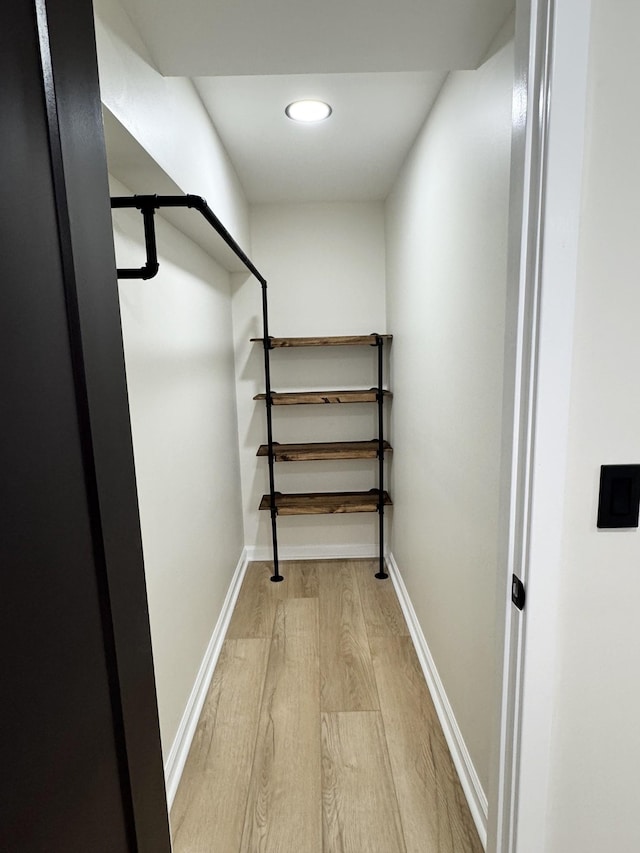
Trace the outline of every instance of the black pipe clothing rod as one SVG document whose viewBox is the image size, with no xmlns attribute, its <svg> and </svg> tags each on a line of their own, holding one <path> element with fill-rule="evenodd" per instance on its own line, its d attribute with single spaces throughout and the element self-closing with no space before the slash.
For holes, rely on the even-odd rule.
<svg viewBox="0 0 640 853">
<path fill-rule="evenodd" d="M 258 280 L 262 285 L 266 285 L 266 280 L 202 197 L 195 195 L 188 194 L 183 196 L 137 195 L 130 197 L 111 197 L 111 209 L 131 208 L 140 210 L 144 216 L 146 211 L 169 207 L 174 208 L 182 207 L 195 209 L 204 217 L 244 265 Z M 147 245 L 147 264 L 139 270 L 129 269 L 124 270 L 118 269 L 118 278 L 150 278 L 154 275 L 144 274 L 150 272 L 151 268 L 145 226 L 145 241 Z M 153 230 L 153 238 L 155 246 L 155 230 Z"/>
<path fill-rule="evenodd" d="M 142 212 L 144 223 L 145 244 L 147 259 L 145 265 L 138 269 L 117 269 L 118 279 L 150 279 L 158 273 L 158 265 L 154 217 L 155 211 L 161 208 L 193 208 L 202 215 L 235 254 L 260 283 L 262 290 L 263 334 L 266 389 L 266 408 L 267 420 L 271 522 L 274 560 L 274 573 L 270 580 L 277 582 L 285 580 L 279 571 L 277 532 L 277 513 L 275 487 L 272 414 L 271 410 L 272 402 L 269 351 L 271 347 L 268 324 L 267 293 L 267 281 L 201 196 L 187 194 L 183 196 L 137 195 L 130 197 L 110 197 L 111 209 L 136 209 Z"/>
</svg>

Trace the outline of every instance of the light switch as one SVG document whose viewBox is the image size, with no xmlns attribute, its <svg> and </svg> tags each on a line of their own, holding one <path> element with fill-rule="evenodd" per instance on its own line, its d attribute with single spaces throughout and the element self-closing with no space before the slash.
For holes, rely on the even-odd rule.
<svg viewBox="0 0 640 853">
<path fill-rule="evenodd" d="M 602 465 L 601 470 L 597 526 L 601 528 L 638 528 L 640 502 L 640 465 Z"/>
</svg>

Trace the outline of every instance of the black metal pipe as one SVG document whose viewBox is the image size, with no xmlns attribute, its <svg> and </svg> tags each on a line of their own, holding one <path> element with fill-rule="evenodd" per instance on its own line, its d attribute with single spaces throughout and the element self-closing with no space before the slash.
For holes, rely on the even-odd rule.
<svg viewBox="0 0 640 853">
<path fill-rule="evenodd" d="M 145 244 L 147 257 L 147 262 L 145 266 L 145 274 L 143 278 L 147 279 L 155 276 L 158 272 L 159 266 L 157 255 L 157 250 L 155 228 L 155 209 L 151 207 L 144 207 L 142 212 L 144 227 Z"/>
<path fill-rule="evenodd" d="M 268 322 L 267 281 L 262 281 L 262 290 L 263 334 L 263 344 L 265 375 L 265 396 L 267 427 L 268 460 L 270 499 L 270 510 L 272 534 L 274 570 L 271 582 L 281 582 L 283 578 L 279 571 L 279 564 L 277 534 L 277 512 L 275 490 L 275 483 L 272 416 L 272 398 L 270 368 L 270 351 L 271 347 L 270 340 Z"/>
<path fill-rule="evenodd" d="M 250 272 L 255 276 L 262 285 L 266 285 L 266 280 L 202 197 L 195 195 L 188 194 L 183 196 L 137 195 L 130 197 L 111 197 L 111 209 L 131 208 L 143 211 L 147 209 L 155 210 L 162 207 L 169 207 L 176 208 L 180 207 L 196 209 L 209 223 Z M 141 274 L 135 275 L 135 270 L 118 270 L 118 278 L 143 278 Z"/>
<path fill-rule="evenodd" d="M 377 360 L 378 374 L 377 401 L 378 423 L 378 478 L 379 500 L 378 506 L 379 520 L 379 570 L 374 576 L 379 579 L 387 579 L 389 574 L 385 571 L 384 538 L 384 412 L 383 408 L 384 402 L 383 379 L 383 349 L 384 339 L 376 333 Z"/>
<path fill-rule="evenodd" d="M 159 269 L 159 265 L 157 256 L 157 252 L 154 217 L 155 213 L 155 206 L 152 204 L 146 204 L 140 207 L 143 218 L 146 258 L 146 262 L 141 268 L 119 268 L 116 276 L 120 279 L 137 279 L 148 280 L 155 277 Z M 114 205 L 113 201 L 120 201 L 120 199 L 112 199 L 112 207 L 116 206 L 123 207 L 126 205 Z"/>
<path fill-rule="evenodd" d="M 129 279 L 144 280 L 148 280 L 154 277 L 157 273 L 157 268 L 154 273 L 146 263 L 142 268 L 118 268 L 117 273 L 117 278 L 120 280 Z"/>
<path fill-rule="evenodd" d="M 262 300 L 267 427 L 269 471 L 270 505 L 274 562 L 274 573 L 270 580 L 278 582 L 284 579 L 279 570 L 277 534 L 277 513 L 275 487 L 270 368 L 270 342 L 268 324 L 267 291 L 267 281 L 201 196 L 187 194 L 183 196 L 138 195 L 130 197 L 111 197 L 111 209 L 139 209 L 143 214 L 147 262 L 141 269 L 117 269 L 117 276 L 121 279 L 149 279 L 157 274 L 158 265 L 154 215 L 157 209 L 165 207 L 178 208 L 192 208 L 200 212 L 213 228 L 245 266 L 260 282 L 262 289 Z"/>
</svg>

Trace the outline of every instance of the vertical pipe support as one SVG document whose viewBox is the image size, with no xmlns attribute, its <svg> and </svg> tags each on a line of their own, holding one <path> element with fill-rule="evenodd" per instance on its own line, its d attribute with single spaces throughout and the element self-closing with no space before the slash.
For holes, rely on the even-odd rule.
<svg viewBox="0 0 640 853">
<path fill-rule="evenodd" d="M 145 204 L 141 209 L 143 220 L 145 244 L 147 260 L 145 265 L 142 269 L 142 276 L 145 280 L 153 277 L 158 273 L 159 265 L 157 254 L 157 249 L 155 227 L 155 206 L 152 202 L 151 204 Z"/>
<path fill-rule="evenodd" d="M 268 320 L 267 289 L 267 281 L 261 280 L 262 294 L 263 332 L 263 342 L 265 377 L 265 397 L 267 424 L 268 463 L 269 474 L 270 510 L 273 550 L 273 556 L 274 572 L 270 579 L 273 582 L 280 582 L 284 579 L 279 570 L 278 544 L 277 537 L 277 514 L 275 486 L 273 438 L 272 413 L 272 398 L 270 368 L 270 357 L 271 343 L 269 335 Z"/>
<path fill-rule="evenodd" d="M 388 574 L 385 569 L 384 510 L 384 412 L 383 367 L 383 353 L 384 339 L 376 333 L 377 363 L 377 371 L 378 375 L 377 388 L 378 436 L 378 504 L 379 528 L 379 570 L 374 576 L 378 579 L 388 579 Z"/>
</svg>

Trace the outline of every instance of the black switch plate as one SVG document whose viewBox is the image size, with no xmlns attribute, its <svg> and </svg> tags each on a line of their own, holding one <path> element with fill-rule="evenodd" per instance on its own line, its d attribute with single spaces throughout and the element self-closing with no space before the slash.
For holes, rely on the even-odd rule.
<svg viewBox="0 0 640 853">
<path fill-rule="evenodd" d="M 602 465 L 601 469 L 598 513 L 597 524 L 598 528 L 638 528 L 640 501 L 640 465 Z"/>
</svg>

